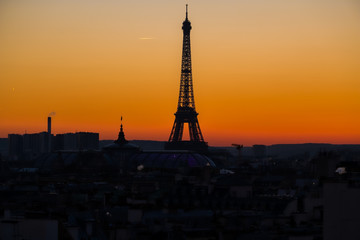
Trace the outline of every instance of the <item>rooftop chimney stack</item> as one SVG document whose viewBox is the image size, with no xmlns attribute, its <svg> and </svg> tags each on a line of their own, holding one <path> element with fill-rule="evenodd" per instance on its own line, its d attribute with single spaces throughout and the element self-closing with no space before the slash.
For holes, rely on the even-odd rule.
<svg viewBox="0 0 360 240">
<path fill-rule="evenodd" d="M 48 117 L 48 132 L 51 136 L 51 117 Z"/>
</svg>

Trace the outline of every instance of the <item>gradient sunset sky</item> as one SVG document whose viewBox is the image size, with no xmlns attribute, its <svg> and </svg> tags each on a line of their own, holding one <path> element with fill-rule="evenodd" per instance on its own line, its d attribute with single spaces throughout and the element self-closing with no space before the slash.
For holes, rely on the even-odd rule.
<svg viewBox="0 0 360 240">
<path fill-rule="evenodd" d="M 205 139 L 211 145 L 295 143 L 315 142 L 360 144 L 360 0 L 196 0 L 192 1 L 146 0 L 123 1 L 117 0 L 0 0 L 0 137 L 6 137 L 10 133 L 32 133 L 46 130 L 46 117 L 51 112 L 56 112 L 53 122 L 53 133 L 84 131 L 100 132 L 100 139 L 116 139 L 119 130 L 120 116 L 124 117 L 125 132 L 127 139 L 168 140 L 177 106 L 180 78 L 182 39 L 182 22 L 185 17 L 185 4 L 189 4 L 189 19 L 192 23 L 191 40 L 195 104 L 201 129 Z"/>
</svg>

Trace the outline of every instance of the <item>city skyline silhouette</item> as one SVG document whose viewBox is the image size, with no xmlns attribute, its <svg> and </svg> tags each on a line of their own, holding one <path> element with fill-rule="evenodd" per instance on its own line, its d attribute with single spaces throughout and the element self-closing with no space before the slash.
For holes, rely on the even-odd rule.
<svg viewBox="0 0 360 240">
<path fill-rule="evenodd" d="M 10 133 L 39 132 L 47 129 L 43 119 L 50 111 L 58 113 L 53 119 L 53 133 L 83 131 L 100 132 L 100 139 L 116 139 L 121 114 L 126 116 L 127 136 L 132 139 L 167 141 L 177 98 L 181 59 L 181 23 L 186 2 L 170 3 L 159 1 L 152 3 L 114 3 L 102 4 L 92 1 L 84 3 L 34 1 L 1 4 L 0 50 L 3 54 L 0 63 L 1 104 L 0 137 L 5 137 Z M 357 43 L 360 39 L 358 3 L 350 1 L 329 1 L 322 3 L 276 1 L 272 3 L 261 1 L 250 3 L 229 1 L 222 4 L 199 2 L 189 2 L 193 27 L 192 50 L 197 108 L 202 109 L 199 119 L 203 133 L 210 145 L 228 146 L 234 143 L 249 145 L 257 144 L 300 143 L 312 142 L 317 143 L 352 144 L 359 143 L 360 129 L 358 123 L 360 119 L 358 95 L 360 70 L 356 67 L 360 57 L 360 50 Z"/>
<path fill-rule="evenodd" d="M 240 240 L 360 240 L 360 111 L 360 67 L 360 3 L 353 0 L 302 0 L 204 1 L 132 1 L 62 0 L 0 1 L 0 240 L 80 240 L 84 239 L 119 240 L 143 239 L 176 240 L 183 239 Z"/>
</svg>

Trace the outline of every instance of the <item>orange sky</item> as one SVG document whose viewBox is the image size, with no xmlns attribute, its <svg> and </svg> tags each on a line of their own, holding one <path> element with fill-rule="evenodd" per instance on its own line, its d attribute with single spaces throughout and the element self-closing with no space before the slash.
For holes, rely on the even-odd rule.
<svg viewBox="0 0 360 240">
<path fill-rule="evenodd" d="M 168 140 L 177 105 L 180 77 L 182 38 L 181 24 L 185 16 L 185 4 L 189 2 L 189 18 L 192 24 L 191 40 L 195 102 L 201 129 L 205 139 L 211 145 L 292 143 L 319 142 L 360 144 L 360 2 L 356 0 L 271 0 L 178 1 L 158 0 L 151 1 L 41 0 L 2 0 L 0 4 L 0 137 L 6 137 L 8 133 L 38 132 L 46 130 L 46 116 L 52 111 L 56 112 L 53 122 L 53 133 L 84 131 L 100 132 L 100 139 L 113 139 L 117 137 L 121 115 L 123 115 L 127 139 Z"/>
</svg>

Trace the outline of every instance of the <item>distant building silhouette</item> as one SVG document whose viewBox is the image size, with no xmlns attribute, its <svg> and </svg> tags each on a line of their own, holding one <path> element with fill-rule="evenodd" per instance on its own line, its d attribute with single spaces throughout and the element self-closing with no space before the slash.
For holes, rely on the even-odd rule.
<svg viewBox="0 0 360 240">
<path fill-rule="evenodd" d="M 58 134 L 54 136 L 46 132 L 39 132 L 41 133 L 23 134 L 25 135 L 15 134 L 8 134 L 9 144 L 9 160 L 30 160 L 36 158 L 40 155 L 44 153 L 48 153 L 52 151 L 65 151 L 69 150 L 73 151 L 86 150 L 99 150 L 99 133 L 83 132 L 72 133 Z"/>
<path fill-rule="evenodd" d="M 32 154 L 35 157 L 40 154 L 50 152 L 50 147 L 49 147 L 51 135 L 47 132 L 39 132 L 41 133 L 28 134 L 24 134 L 23 137 L 23 143 L 24 153 L 30 155 Z"/>
<path fill-rule="evenodd" d="M 9 150 L 9 160 L 31 160 L 36 158 L 45 153 L 49 153 L 53 151 L 66 150 L 99 150 L 99 133 L 83 132 L 72 133 L 58 134 L 55 136 L 51 134 L 51 117 L 47 117 L 47 131 L 36 133 L 20 135 L 21 134 L 8 134 Z"/>
<path fill-rule="evenodd" d="M 54 150 L 95 150 L 99 149 L 99 133 L 85 132 L 76 132 L 78 133 L 73 133 L 57 134 L 54 138 Z"/>
<path fill-rule="evenodd" d="M 23 136 L 19 134 L 8 134 L 9 148 L 9 159 L 12 160 L 16 160 L 20 158 L 22 156 L 23 152 Z"/>
<path fill-rule="evenodd" d="M 50 152 L 51 146 L 49 146 L 52 135 L 47 132 L 39 132 L 41 133 L 26 134 L 22 135 L 16 134 L 8 134 L 9 144 L 9 156 L 10 160 L 17 160 L 24 159 L 28 160 L 33 159 L 37 157 L 41 154 Z"/>
<path fill-rule="evenodd" d="M 191 24 L 188 18 L 187 4 L 186 6 L 186 18 L 182 25 L 183 33 L 183 40 L 182 63 L 181 71 L 180 90 L 177 111 L 175 114 L 175 119 L 169 139 L 165 147 L 167 149 L 181 149 L 202 151 L 206 151 L 208 147 L 202 135 L 197 117 L 198 114 L 195 109 L 194 94 L 193 90 L 191 58 L 190 37 Z M 190 140 L 185 142 L 183 139 L 183 134 L 184 124 L 188 124 Z"/>
</svg>

